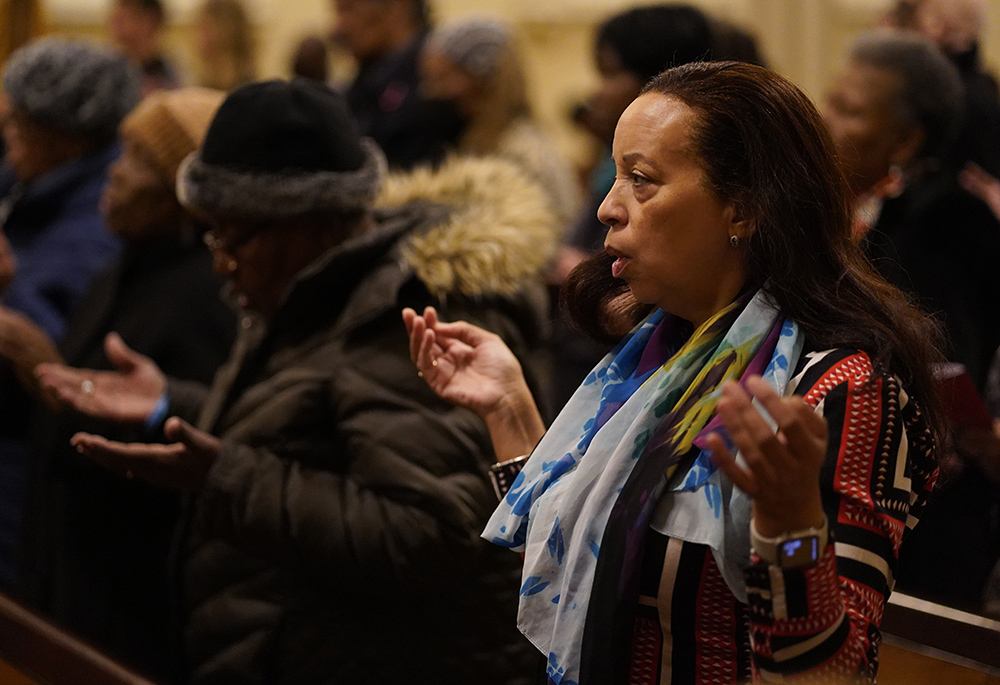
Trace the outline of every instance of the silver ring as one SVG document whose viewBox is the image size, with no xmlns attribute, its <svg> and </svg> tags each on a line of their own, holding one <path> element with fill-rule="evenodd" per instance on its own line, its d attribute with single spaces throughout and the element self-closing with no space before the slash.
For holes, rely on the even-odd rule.
<svg viewBox="0 0 1000 685">
<path fill-rule="evenodd" d="M 86 395 L 93 395 L 95 391 L 95 385 L 93 381 L 89 379 L 85 379 L 87 380 L 82 381 L 80 389 Z"/>
</svg>

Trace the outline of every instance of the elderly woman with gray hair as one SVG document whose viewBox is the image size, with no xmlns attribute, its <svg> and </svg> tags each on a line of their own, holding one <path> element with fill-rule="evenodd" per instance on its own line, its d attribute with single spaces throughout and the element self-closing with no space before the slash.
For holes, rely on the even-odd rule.
<svg viewBox="0 0 1000 685">
<path fill-rule="evenodd" d="M 886 25 L 915 30 L 939 47 L 957 68 L 963 83 L 965 113 L 957 138 L 947 161 L 957 170 L 970 161 L 994 175 L 1000 174 L 1000 101 L 997 84 L 991 74 L 983 70 L 980 53 L 980 44 L 987 18 L 987 0 L 897 0 L 884 18 Z"/>
<path fill-rule="evenodd" d="M 856 199 L 856 229 L 870 258 L 886 278 L 910 293 L 943 321 L 950 345 L 949 358 L 964 365 L 976 385 L 982 389 L 991 355 L 1000 343 L 1000 321 L 995 304 L 1000 300 L 1000 279 L 995 263 L 1000 250 L 1000 227 L 986 205 L 959 187 L 953 169 L 945 163 L 962 116 L 962 86 L 956 69 L 934 45 L 917 36 L 896 32 L 879 32 L 861 36 L 852 47 L 849 60 L 829 93 L 825 115 Z M 937 502 L 902 549 L 899 588 L 974 611 L 997 548 L 1000 531 L 989 525 L 1000 502 L 1000 495 L 979 470 L 985 466 L 969 459 L 950 462 L 961 473 L 945 479 Z M 936 559 L 949 559 L 945 566 Z"/>
<path fill-rule="evenodd" d="M 941 162 L 949 154 L 962 114 L 962 86 L 955 68 L 934 45 L 914 35 L 892 32 L 877 32 L 861 36 L 852 47 L 849 61 L 828 93 L 825 115 L 855 198 L 857 235 L 864 235 L 866 251 L 889 281 L 913 293 L 929 311 L 940 313 L 948 333 L 952 360 L 964 364 L 978 387 L 982 386 L 992 353 L 1000 343 L 1000 319 L 994 314 L 1000 286 L 993 261 L 1000 248 L 1000 228 L 986 205 L 960 188 L 953 174 Z"/>
</svg>

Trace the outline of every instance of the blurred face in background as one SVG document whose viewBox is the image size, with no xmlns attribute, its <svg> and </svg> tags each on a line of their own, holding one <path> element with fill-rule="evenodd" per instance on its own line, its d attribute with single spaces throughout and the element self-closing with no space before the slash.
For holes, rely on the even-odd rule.
<svg viewBox="0 0 1000 685">
<path fill-rule="evenodd" d="M 5 161 L 10 164 L 17 178 L 23 182 L 30 182 L 48 172 L 83 155 L 85 151 L 85 145 L 80 141 L 35 121 L 23 110 L 12 103 L 6 95 L 0 93 L 0 128 L 6 149 Z"/>
<path fill-rule="evenodd" d="M 138 62 L 143 62 L 155 57 L 159 50 L 160 33 L 162 26 L 161 18 L 154 12 L 126 2 L 117 1 L 113 6 L 108 21 L 108 26 L 113 41 L 129 59 Z"/>
<path fill-rule="evenodd" d="M 476 90 L 476 80 L 466 70 L 454 64 L 435 49 L 424 49 L 421 55 L 420 64 L 421 90 L 425 97 L 432 99 L 460 102 L 469 97 Z"/>
<path fill-rule="evenodd" d="M 182 209 L 178 203 L 173 186 L 169 185 L 151 156 L 143 147 L 126 139 L 124 152 L 109 170 L 109 179 L 101 199 L 101 208 L 107 227 L 127 242 L 136 243 L 162 236 L 176 234 L 181 226 Z"/>
<path fill-rule="evenodd" d="M 620 117 L 625 110 L 639 94 L 644 84 L 640 78 L 625 68 L 618 53 L 608 45 L 600 45 L 597 50 L 596 59 L 601 80 L 598 89 L 588 100 L 582 122 L 589 131 L 604 143 L 610 145 L 614 138 L 615 128 Z"/>
<path fill-rule="evenodd" d="M 408 0 L 334 0 L 335 19 L 331 32 L 332 39 L 344 47 L 354 58 L 362 61 L 377 58 L 391 51 L 397 47 L 401 34 L 406 35 L 412 32 L 414 25 Z"/>
<path fill-rule="evenodd" d="M 853 59 L 836 79 L 827 96 L 823 115 L 834 141 L 844 171 L 855 195 L 861 195 L 872 190 L 875 185 L 887 175 L 893 166 L 904 167 L 911 161 L 915 152 L 911 144 L 914 126 L 904 121 L 899 110 L 898 95 L 900 88 L 898 77 L 887 71 Z"/>
<path fill-rule="evenodd" d="M 895 0 L 889 8 L 879 17 L 879 25 L 884 27 L 891 28 L 912 29 L 916 28 L 916 16 L 918 7 L 920 0 Z"/>
<path fill-rule="evenodd" d="M 198 14 L 194 24 L 194 42 L 198 56 L 202 59 L 211 58 L 228 48 L 225 34 L 225 30 L 211 14 L 203 11 Z"/>
</svg>

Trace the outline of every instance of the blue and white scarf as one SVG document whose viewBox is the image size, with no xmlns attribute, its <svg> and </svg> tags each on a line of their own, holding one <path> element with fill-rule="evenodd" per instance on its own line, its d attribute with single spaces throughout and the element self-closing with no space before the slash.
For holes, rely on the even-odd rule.
<svg viewBox="0 0 1000 685">
<path fill-rule="evenodd" d="M 675 343 L 677 319 L 657 310 L 635 328 L 588 376 L 543 437 L 486 527 L 483 538 L 524 553 L 523 582 L 520 593 L 518 626 L 547 657 L 549 683 L 573 685 L 579 680 L 585 626 L 606 530 L 623 488 L 632 494 L 637 464 L 654 464 L 654 474 L 633 503 L 630 524 L 644 536 L 650 524 L 664 534 L 710 546 L 734 595 L 746 599 L 741 570 L 749 561 L 749 497 L 732 487 L 711 462 L 702 444 L 706 433 L 723 429 L 713 412 L 723 382 L 757 372 L 783 395 L 804 343 L 795 323 L 785 320 L 761 292 L 742 298 L 699 327 L 681 347 Z M 670 479 L 683 456 L 698 454 L 685 472 Z M 625 558 L 624 566 L 635 565 L 635 550 L 617 549 L 615 554 Z M 615 538 L 616 547 L 630 545 Z"/>
</svg>

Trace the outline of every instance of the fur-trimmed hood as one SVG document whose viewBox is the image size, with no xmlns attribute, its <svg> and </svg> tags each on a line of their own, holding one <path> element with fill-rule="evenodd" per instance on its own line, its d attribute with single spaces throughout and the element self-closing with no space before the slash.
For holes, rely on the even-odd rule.
<svg viewBox="0 0 1000 685">
<path fill-rule="evenodd" d="M 421 169 L 388 177 L 376 201 L 373 226 L 327 251 L 296 276 L 270 326 L 281 329 L 288 321 L 322 325 L 322 312 L 331 309 L 331 297 L 346 297 L 339 327 L 352 328 L 392 310 L 398 316 L 399 294 L 408 281 L 419 280 L 439 306 L 454 300 L 485 301 L 499 298 L 539 311 L 547 305 L 541 275 L 560 245 L 561 229 L 542 190 L 532 183 L 517 164 L 498 158 L 453 158 L 436 170 Z"/>
<path fill-rule="evenodd" d="M 446 221 L 428 230 L 410 235 L 403 241 L 402 250 L 406 261 L 433 295 L 440 297 L 453 293 L 471 296 L 512 294 L 525 284 L 526 279 L 536 278 L 553 258 L 560 243 L 562 228 L 542 188 L 535 184 L 516 163 L 494 157 L 453 157 L 436 170 L 421 168 L 411 172 L 390 175 L 376 201 L 376 209 L 386 209 L 417 201 L 427 201 L 446 206 L 451 210 Z"/>
</svg>

